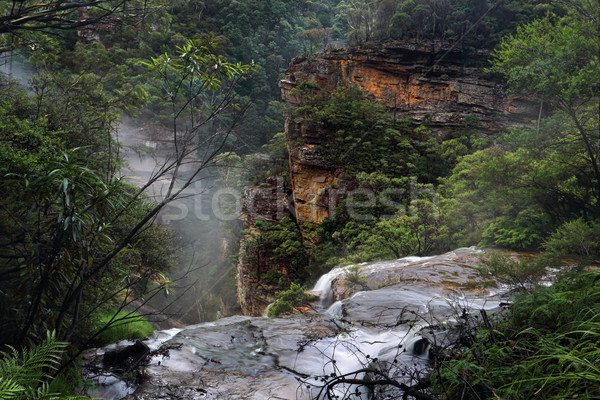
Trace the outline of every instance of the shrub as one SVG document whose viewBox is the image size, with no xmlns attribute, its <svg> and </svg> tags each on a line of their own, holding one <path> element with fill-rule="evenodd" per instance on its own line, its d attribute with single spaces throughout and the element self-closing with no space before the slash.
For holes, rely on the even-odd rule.
<svg viewBox="0 0 600 400">
<path fill-rule="evenodd" d="M 272 304 L 269 308 L 267 313 L 268 317 L 274 317 L 280 314 L 288 312 L 291 312 L 294 308 L 290 302 L 286 301 L 276 301 L 276 302 Z"/>
<path fill-rule="evenodd" d="M 141 339 L 152 335 L 154 331 L 151 324 L 143 317 L 136 313 L 123 311 L 117 312 L 113 310 L 101 314 L 98 330 L 110 323 L 110 326 L 96 337 L 96 343 L 101 346 L 127 339 Z"/>
<path fill-rule="evenodd" d="M 364 286 L 368 283 L 366 279 L 360 276 L 360 269 L 361 269 L 360 265 L 354 265 L 346 268 L 345 280 L 344 285 L 348 287 L 352 287 L 356 285 Z"/>
<path fill-rule="evenodd" d="M 296 283 L 291 283 L 290 289 L 276 293 L 277 300 L 272 304 L 267 313 L 268 317 L 274 317 L 284 312 L 292 311 L 294 308 L 307 303 L 316 299 L 316 296 L 307 293 L 304 286 Z"/>
<path fill-rule="evenodd" d="M 496 252 L 483 258 L 484 266 L 479 268 L 480 272 L 489 278 L 492 278 L 501 283 L 512 285 L 520 289 L 530 289 L 537 285 L 546 272 L 545 266 L 542 260 L 522 258 L 518 259 L 512 257 L 504 253 Z"/>
<path fill-rule="evenodd" d="M 576 255 L 591 259 L 600 255 L 600 243 L 598 239 L 600 236 L 600 221 L 586 221 L 581 218 L 563 224 L 544 242 L 543 246 L 547 253 L 557 258 L 567 255 Z"/>
</svg>

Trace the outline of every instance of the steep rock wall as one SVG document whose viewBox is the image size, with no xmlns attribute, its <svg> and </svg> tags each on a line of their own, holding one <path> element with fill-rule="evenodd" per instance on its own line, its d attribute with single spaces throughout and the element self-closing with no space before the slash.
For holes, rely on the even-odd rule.
<svg viewBox="0 0 600 400">
<path fill-rule="evenodd" d="M 467 122 L 479 130 L 491 133 L 519 124 L 525 124 L 538 117 L 536 106 L 524 99 L 508 96 L 503 86 L 484 70 L 490 55 L 485 51 L 464 54 L 447 44 L 437 43 L 420 44 L 395 42 L 385 42 L 347 49 L 334 49 L 313 57 L 304 56 L 294 59 L 280 84 L 283 100 L 291 105 L 298 105 L 298 100 L 289 93 L 300 82 L 314 80 L 323 88 L 332 90 L 339 85 L 357 84 L 366 93 L 368 98 L 386 106 L 394 117 L 411 121 L 416 125 L 424 123 L 441 138 L 448 129 L 464 127 Z M 251 228 L 257 219 L 276 222 L 287 216 L 295 220 L 299 225 L 307 221 L 319 223 L 333 214 L 336 206 L 350 187 L 341 169 L 327 162 L 318 149 L 330 133 L 320 127 L 310 126 L 298 118 L 288 117 L 285 126 L 285 134 L 288 142 L 291 188 L 282 189 L 281 183 L 273 179 L 262 185 L 247 188 L 244 193 L 242 218 L 249 229 L 244 241 L 251 242 L 261 234 Z M 276 287 L 265 285 L 257 276 L 256 259 L 242 246 L 237 267 L 238 297 L 245 315 L 261 315 L 268 304 L 273 300 Z M 285 266 L 264 260 L 261 273 L 270 268 L 284 275 L 289 274 Z"/>
<path fill-rule="evenodd" d="M 272 255 L 272 250 L 263 238 L 270 232 L 255 228 L 255 223 L 259 220 L 268 223 L 276 223 L 286 217 L 291 217 L 289 206 L 290 192 L 285 186 L 282 178 L 276 179 L 269 179 L 263 184 L 245 188 L 242 197 L 242 204 L 241 217 L 247 229 L 242 241 L 236 271 L 237 292 L 239 304 L 244 315 L 259 316 L 263 314 L 267 306 L 275 300 L 274 293 L 281 288 L 260 278 L 272 270 L 282 277 L 290 274 L 287 265 L 269 260 Z"/>
<path fill-rule="evenodd" d="M 465 54 L 447 44 L 435 42 L 420 44 L 393 41 L 382 43 L 374 43 L 348 49 L 334 49 L 314 57 L 301 57 L 294 59 L 280 84 L 282 97 L 288 104 L 297 105 L 299 100 L 289 93 L 298 83 L 309 80 L 315 81 L 323 88 L 331 89 L 341 85 L 356 84 L 366 93 L 368 98 L 386 106 L 395 118 L 411 120 L 416 124 L 424 123 L 442 137 L 449 128 L 461 127 L 468 123 L 483 131 L 493 132 L 503 130 L 514 125 L 527 123 L 537 117 L 535 105 L 522 98 L 508 96 L 503 86 L 495 80 L 493 76 L 484 72 L 490 55 L 486 50 Z M 310 221 L 321 223 L 325 217 L 330 216 L 346 187 L 343 177 L 343 172 L 326 163 L 317 149 L 327 135 L 326 131 L 306 126 L 300 119 L 287 118 L 285 130 L 289 144 L 291 180 L 295 213 L 299 222 Z"/>
</svg>

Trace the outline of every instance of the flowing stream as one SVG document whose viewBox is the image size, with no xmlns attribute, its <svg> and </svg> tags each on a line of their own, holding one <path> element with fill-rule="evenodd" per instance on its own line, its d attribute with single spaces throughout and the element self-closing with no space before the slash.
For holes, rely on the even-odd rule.
<svg viewBox="0 0 600 400">
<path fill-rule="evenodd" d="M 334 269 L 319 280 L 313 289 L 321 295 L 320 304 L 314 304 L 314 311 L 277 318 L 233 316 L 212 322 L 159 332 L 145 342 L 153 349 L 169 345 L 169 351 L 153 357 L 144 372 L 145 378 L 141 384 L 132 386 L 107 373 L 96 375 L 97 388 L 89 395 L 110 399 L 309 399 L 317 397 L 323 382 L 314 378 L 349 373 L 364 367 L 393 366 L 395 372 L 421 370 L 427 366 L 428 349 L 431 342 L 443 339 L 444 328 L 465 312 L 498 308 L 501 294 L 481 289 L 482 279 L 474 268 L 479 264 L 479 251 L 474 248 L 461 248 L 443 255 L 431 257 L 408 257 L 397 260 L 362 264 L 359 271 L 363 284 L 350 286 L 345 279 L 346 268 Z M 105 350 L 128 344 L 121 343 L 88 352 L 86 360 L 98 360 Z M 355 398 L 370 398 L 365 393 Z M 437 333 L 432 335 L 434 325 Z"/>
</svg>

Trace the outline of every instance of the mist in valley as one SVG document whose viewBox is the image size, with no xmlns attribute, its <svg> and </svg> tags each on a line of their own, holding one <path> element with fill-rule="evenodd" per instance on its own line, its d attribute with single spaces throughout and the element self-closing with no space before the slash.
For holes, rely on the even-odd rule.
<svg viewBox="0 0 600 400">
<path fill-rule="evenodd" d="M 209 321 L 238 313 L 235 276 L 236 256 L 242 224 L 238 217 L 240 209 L 239 186 L 241 171 L 225 162 L 226 166 L 212 165 L 204 169 L 189 187 L 184 190 L 179 198 L 164 207 L 155 222 L 171 230 L 175 247 L 171 249 L 176 260 L 175 269 L 166 273 L 172 284 L 168 293 L 159 294 L 146 303 L 152 308 L 144 311 L 159 314 L 151 318 L 160 327 Z M 167 129 L 159 127 L 137 126 L 131 119 L 123 118 L 116 137 L 120 145 L 120 156 L 123 160 L 120 173 L 131 184 L 139 187 L 145 184 L 172 160 L 174 151 L 170 134 Z M 146 191 L 148 199 L 156 202 L 162 200 L 171 182 L 171 176 L 167 175 L 153 183 Z M 195 172 L 194 163 L 202 158 L 199 150 L 179 172 L 183 180 Z M 236 174 L 235 183 L 229 178 Z M 227 154 L 220 158 L 227 161 Z"/>
</svg>

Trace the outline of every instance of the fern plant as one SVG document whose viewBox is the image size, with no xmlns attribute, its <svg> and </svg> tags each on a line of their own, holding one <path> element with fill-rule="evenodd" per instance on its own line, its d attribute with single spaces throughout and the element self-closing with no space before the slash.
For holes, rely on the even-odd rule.
<svg viewBox="0 0 600 400">
<path fill-rule="evenodd" d="M 13 400 L 80 400 L 89 399 L 88 397 L 80 396 L 63 395 L 59 393 L 52 393 L 49 384 L 43 380 L 50 377 L 47 372 L 54 370 L 59 366 L 62 355 L 68 343 L 56 341 L 55 332 L 47 332 L 47 337 L 40 345 L 33 349 L 23 349 L 21 353 L 11 346 L 7 346 L 9 351 L 0 351 L 0 400 L 8 399 Z"/>
</svg>

